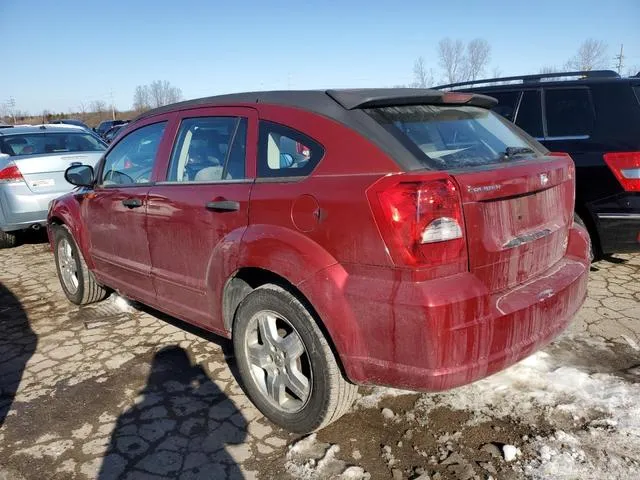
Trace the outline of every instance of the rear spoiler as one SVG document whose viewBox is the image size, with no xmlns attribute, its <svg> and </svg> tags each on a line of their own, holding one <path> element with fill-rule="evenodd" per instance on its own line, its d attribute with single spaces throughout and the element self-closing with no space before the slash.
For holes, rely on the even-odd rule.
<svg viewBox="0 0 640 480">
<path fill-rule="evenodd" d="M 353 89 L 327 90 L 326 94 L 347 110 L 367 108 L 429 104 L 457 104 L 471 105 L 486 108 L 490 108 L 498 104 L 497 100 L 488 96 L 477 94 L 437 91 L 439 90 L 412 88 L 389 88 L 385 89 Z"/>
</svg>

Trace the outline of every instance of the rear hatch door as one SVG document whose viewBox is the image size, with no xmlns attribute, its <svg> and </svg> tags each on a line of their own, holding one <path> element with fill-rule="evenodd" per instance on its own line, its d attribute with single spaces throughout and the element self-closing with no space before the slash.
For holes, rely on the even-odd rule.
<svg viewBox="0 0 640 480">
<path fill-rule="evenodd" d="M 538 160 L 508 163 L 502 166 L 477 171 L 451 172 L 459 186 L 462 198 L 468 244 L 470 270 L 493 292 L 511 288 L 539 275 L 550 268 L 562 258 L 566 251 L 569 230 L 573 221 L 574 195 L 574 168 L 572 160 L 567 156 L 548 156 Z"/>
</svg>

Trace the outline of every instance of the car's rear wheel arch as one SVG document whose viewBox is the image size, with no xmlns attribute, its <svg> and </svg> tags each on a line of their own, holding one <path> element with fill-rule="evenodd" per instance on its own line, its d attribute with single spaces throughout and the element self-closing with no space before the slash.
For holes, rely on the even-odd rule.
<svg viewBox="0 0 640 480">
<path fill-rule="evenodd" d="M 296 297 L 309 312 L 325 338 L 343 375 L 346 375 L 342 360 L 331 335 L 319 314 L 301 290 L 285 278 L 274 272 L 265 269 L 253 267 L 244 267 L 236 271 L 227 281 L 224 286 L 222 303 L 223 309 L 223 318 L 225 330 L 232 333 L 237 310 L 242 301 L 252 292 L 261 286 L 271 284 L 282 288 Z"/>
</svg>

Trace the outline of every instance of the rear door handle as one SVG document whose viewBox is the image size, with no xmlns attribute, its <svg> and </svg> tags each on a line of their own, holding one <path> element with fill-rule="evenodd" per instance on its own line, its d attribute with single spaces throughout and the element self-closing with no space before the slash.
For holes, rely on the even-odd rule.
<svg viewBox="0 0 640 480">
<path fill-rule="evenodd" d="M 142 200 L 138 198 L 131 198 L 123 200 L 122 199 L 122 204 L 126 207 L 130 209 L 137 208 L 141 207 L 143 204 Z"/>
<path fill-rule="evenodd" d="M 214 211 L 223 212 L 238 211 L 240 208 L 240 203 L 236 201 L 228 200 L 219 200 L 217 201 L 211 201 L 206 203 L 206 209 Z"/>
</svg>

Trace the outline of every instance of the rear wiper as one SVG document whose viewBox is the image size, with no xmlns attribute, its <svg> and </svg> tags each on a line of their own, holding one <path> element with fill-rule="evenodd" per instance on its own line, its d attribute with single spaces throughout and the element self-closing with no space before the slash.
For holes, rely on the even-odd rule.
<svg viewBox="0 0 640 480">
<path fill-rule="evenodd" d="M 501 158 L 504 160 L 520 155 L 535 154 L 534 150 L 528 147 L 507 147 L 503 153 L 501 154 Z"/>
</svg>

